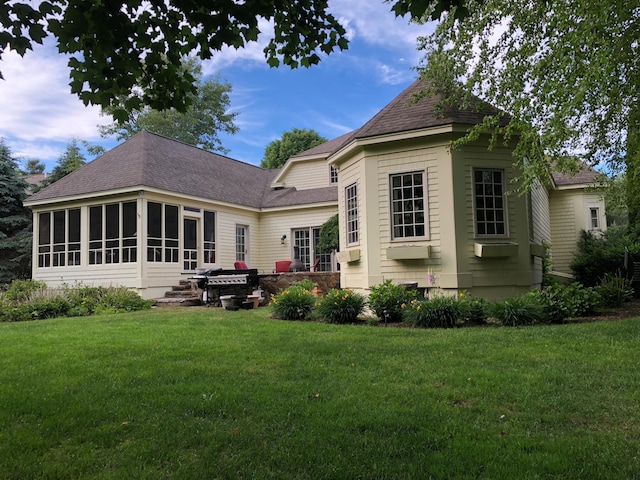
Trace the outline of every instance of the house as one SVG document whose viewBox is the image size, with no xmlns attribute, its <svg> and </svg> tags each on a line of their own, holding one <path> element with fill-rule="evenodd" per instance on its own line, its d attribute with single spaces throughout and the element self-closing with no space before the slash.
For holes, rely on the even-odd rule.
<svg viewBox="0 0 640 480">
<path fill-rule="evenodd" d="M 554 223 L 550 218 L 557 197 L 554 188 L 567 185 L 561 181 L 549 190 L 541 186 L 527 195 L 508 194 L 511 182 L 517 175 L 510 146 L 487 150 L 487 138 L 451 151 L 449 143 L 496 109 L 484 104 L 468 109 L 450 109 L 436 116 L 434 98 L 412 99 L 423 85 L 417 80 L 361 128 L 290 158 L 282 169 L 269 171 L 144 131 L 36 194 L 26 202 L 34 214 L 33 278 L 54 286 L 64 283 L 117 284 L 138 290 L 146 298 L 158 297 L 182 276 L 191 274 L 199 267 L 231 268 L 238 259 L 264 273 L 271 273 L 277 260 L 290 259 L 296 251 L 308 269 L 320 257 L 319 270 L 336 270 L 335 259 L 315 251 L 321 225 L 338 211 L 340 219 L 340 250 L 337 255 L 342 287 L 365 291 L 387 279 L 418 284 L 420 288 L 451 292 L 465 289 L 486 297 L 502 297 L 540 285 L 545 244 L 552 243 Z M 584 186 L 572 190 L 577 199 L 585 194 Z M 571 243 L 569 235 L 554 238 Z"/>
</svg>

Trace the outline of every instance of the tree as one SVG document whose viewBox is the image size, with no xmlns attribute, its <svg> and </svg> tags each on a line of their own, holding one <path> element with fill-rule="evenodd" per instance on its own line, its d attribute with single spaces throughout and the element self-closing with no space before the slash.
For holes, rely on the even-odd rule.
<svg viewBox="0 0 640 480">
<path fill-rule="evenodd" d="M 530 185 L 535 178 L 546 178 L 551 170 L 572 171 L 577 168 L 575 160 L 577 152 L 592 165 L 602 163 L 614 170 L 630 166 L 636 147 L 627 142 L 638 129 L 638 122 L 629 122 L 637 110 L 640 81 L 637 34 L 640 29 L 640 10 L 637 0 L 633 2 L 576 0 L 571 2 L 552 0 L 538 2 L 489 0 L 450 2 L 448 11 L 440 12 L 441 22 L 434 33 L 422 40 L 421 47 L 427 52 L 420 70 L 431 86 L 429 90 L 444 92 L 448 104 L 469 105 L 474 95 L 502 109 L 504 113 L 487 118 L 484 124 L 473 128 L 458 144 L 474 139 L 482 132 L 492 132 L 494 143 L 517 138 L 516 157 L 523 168 L 525 185 Z M 400 12 L 422 15 L 422 20 L 431 19 L 443 2 L 414 2 L 400 0 Z M 413 11 L 409 9 L 419 3 L 423 8 Z"/>
<path fill-rule="evenodd" d="M 30 277 L 31 245 L 31 236 L 32 216 L 30 210 L 23 206 L 23 201 L 26 196 L 27 183 L 20 176 L 17 160 L 13 156 L 8 146 L 4 144 L 4 139 L 0 138 L 0 274 L 0 285 L 9 283 L 16 278 L 24 279 Z"/>
<path fill-rule="evenodd" d="M 197 81 L 197 94 L 189 94 L 189 106 L 185 112 L 181 112 L 173 108 L 166 110 L 160 111 L 145 107 L 138 111 L 132 111 L 128 120 L 123 123 L 115 122 L 109 125 L 99 127 L 102 137 L 117 135 L 117 140 L 124 140 L 143 130 L 152 132 L 212 151 L 229 152 L 222 145 L 218 137 L 218 132 L 222 131 L 233 134 L 239 130 L 233 122 L 238 113 L 229 113 L 230 101 L 229 94 L 233 87 L 228 83 L 220 81 L 219 76 L 211 80 L 202 81 L 202 70 L 200 61 L 194 58 L 183 59 L 183 68 L 188 71 Z M 102 111 L 107 114 L 113 114 L 114 110 L 121 107 L 128 99 L 121 99 L 117 106 L 107 108 Z"/>
<path fill-rule="evenodd" d="M 329 253 L 335 250 L 339 250 L 339 215 L 337 214 L 331 217 L 320 227 L 319 238 L 317 246 L 318 251 L 322 253 Z"/>
<path fill-rule="evenodd" d="M 33 175 L 42 174 L 45 172 L 46 166 L 43 162 L 38 159 L 30 159 L 26 161 L 25 166 L 25 175 Z"/>
<path fill-rule="evenodd" d="M 65 150 L 57 160 L 57 164 L 49 175 L 41 183 L 34 191 L 40 190 L 78 169 L 87 162 L 81 150 L 82 145 L 91 155 L 97 155 L 104 152 L 104 147 L 92 145 L 83 140 L 79 140 L 74 138 L 68 144 Z"/>
<path fill-rule="evenodd" d="M 264 157 L 261 161 L 261 168 L 272 169 L 282 167 L 290 157 L 297 154 L 328 141 L 327 139 L 321 136 L 313 130 L 301 129 L 294 128 L 290 131 L 284 132 L 281 138 L 273 141 L 268 144 L 265 150 Z"/>
<path fill-rule="evenodd" d="M 210 1 L 195 0 L 142 2 L 131 0 L 92 2 L 81 0 L 51 0 L 40 2 L 1 2 L 0 10 L 0 56 L 5 47 L 22 55 L 36 43 L 41 43 L 48 36 L 55 37 L 59 52 L 71 55 L 69 62 L 72 93 L 76 93 L 84 103 L 112 107 L 119 97 L 127 97 L 136 85 L 142 86 L 142 94 L 129 97 L 128 101 L 112 111 L 116 120 L 125 121 L 130 110 L 141 110 L 144 104 L 158 111 L 174 108 L 184 112 L 195 91 L 195 77 L 180 68 L 180 59 L 194 53 L 205 60 L 224 47 L 242 48 L 247 42 L 256 41 L 261 33 L 258 24 L 262 18 L 273 22 L 274 35 L 264 51 L 268 64 L 274 68 L 282 63 L 293 68 L 300 66 L 308 67 L 320 62 L 320 55 L 347 48 L 346 30 L 328 10 L 328 0 L 248 0 L 237 2 L 232 0 Z"/>
</svg>

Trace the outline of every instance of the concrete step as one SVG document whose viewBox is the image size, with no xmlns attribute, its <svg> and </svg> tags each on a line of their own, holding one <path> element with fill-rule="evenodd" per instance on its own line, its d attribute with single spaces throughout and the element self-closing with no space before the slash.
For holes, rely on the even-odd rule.
<svg viewBox="0 0 640 480">
<path fill-rule="evenodd" d="M 185 298 L 194 297 L 198 297 L 190 290 L 173 290 L 165 292 L 165 297 L 168 298 L 180 298 L 187 297 Z"/>
<path fill-rule="evenodd" d="M 189 296 L 191 297 L 166 297 L 155 299 L 156 305 L 158 307 L 180 307 L 199 306 L 203 304 L 199 297 Z"/>
</svg>

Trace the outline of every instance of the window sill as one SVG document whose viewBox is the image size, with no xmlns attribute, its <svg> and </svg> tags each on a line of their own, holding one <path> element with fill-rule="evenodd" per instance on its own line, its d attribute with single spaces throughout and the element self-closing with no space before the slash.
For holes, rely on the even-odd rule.
<svg viewBox="0 0 640 480">
<path fill-rule="evenodd" d="M 353 249 L 336 252 L 336 256 L 338 263 L 350 263 L 355 262 L 360 260 L 360 250 L 358 247 L 357 249 Z"/>
<path fill-rule="evenodd" d="M 517 256 L 519 245 L 516 243 L 511 242 L 497 243 L 480 243 L 476 242 L 474 245 L 474 253 L 476 257 L 485 258 L 496 258 Z"/>
<path fill-rule="evenodd" d="M 421 259 L 426 259 L 430 258 L 430 246 L 407 246 L 389 247 L 386 249 L 386 253 L 387 259 L 398 260 Z"/>
</svg>

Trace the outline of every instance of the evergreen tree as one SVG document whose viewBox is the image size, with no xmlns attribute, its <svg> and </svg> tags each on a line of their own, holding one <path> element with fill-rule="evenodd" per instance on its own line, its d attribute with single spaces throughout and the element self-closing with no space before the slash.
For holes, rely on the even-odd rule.
<svg viewBox="0 0 640 480">
<path fill-rule="evenodd" d="M 0 273 L 0 285 L 7 284 L 16 279 L 30 278 L 32 234 L 32 216 L 30 210 L 23 206 L 23 201 L 26 196 L 26 189 L 28 185 L 20 176 L 17 160 L 13 156 L 9 148 L 5 143 L 4 139 L 0 138 Z"/>
</svg>

